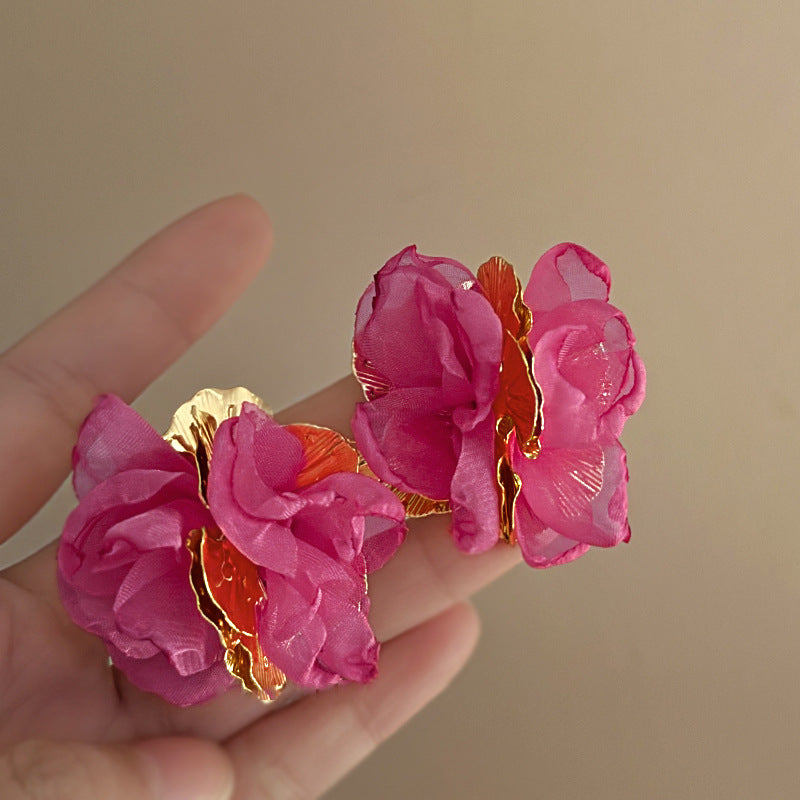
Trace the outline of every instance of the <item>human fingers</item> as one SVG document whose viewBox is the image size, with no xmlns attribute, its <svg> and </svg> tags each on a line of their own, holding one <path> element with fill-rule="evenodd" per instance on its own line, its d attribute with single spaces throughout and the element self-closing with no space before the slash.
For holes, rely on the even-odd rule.
<svg viewBox="0 0 800 800">
<path fill-rule="evenodd" d="M 113 392 L 130 401 L 215 322 L 251 280 L 267 258 L 271 245 L 271 229 L 265 213 L 252 198 L 236 195 L 209 204 L 180 219 L 148 241 L 90 289 L 55 314 L 0 357 L 0 419 L 14 421 L 5 427 L 0 448 L 0 462 L 15 465 L 0 481 L 0 542 L 9 537 L 37 510 L 67 475 L 76 432 L 98 394 Z"/>
<path fill-rule="evenodd" d="M 457 602 L 463 601 L 522 561 L 519 550 L 502 542 L 488 552 L 478 555 L 468 555 L 457 550 L 448 532 L 449 519 L 448 515 L 409 520 L 409 532 L 405 542 L 392 560 L 378 572 L 370 576 L 369 584 L 371 603 L 370 621 L 379 640 L 386 641 L 436 615 Z"/>
<path fill-rule="evenodd" d="M 29 741 L 16 745 L 0 754 L 0 795 L 6 800 L 158 800 L 228 800 L 233 794 L 233 773 L 231 761 L 219 746 L 198 739 L 162 738 L 129 745 L 98 746 L 77 742 Z"/>
<path fill-rule="evenodd" d="M 260 720 L 228 741 L 227 747 L 236 769 L 236 800 L 255 800 L 266 797 L 276 800 L 317 797 L 333 785 L 446 687 L 467 661 L 477 640 L 479 628 L 477 617 L 469 605 L 460 604 L 383 646 L 380 677 L 367 686 L 351 685 L 306 698 L 289 708 Z"/>
</svg>

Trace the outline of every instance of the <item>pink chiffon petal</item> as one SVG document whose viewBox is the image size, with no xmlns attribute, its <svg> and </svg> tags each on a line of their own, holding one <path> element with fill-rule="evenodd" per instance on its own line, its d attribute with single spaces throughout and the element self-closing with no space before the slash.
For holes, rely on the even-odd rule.
<svg viewBox="0 0 800 800">
<path fill-rule="evenodd" d="M 164 654 L 159 652 L 147 659 L 140 659 L 128 657 L 112 645 L 107 643 L 109 655 L 114 665 L 138 688 L 158 695 L 174 705 L 185 707 L 205 702 L 231 689 L 236 681 L 229 673 L 222 658 L 222 647 L 218 660 L 207 668 L 190 675 L 181 675 L 175 670 L 174 666 Z"/>
<path fill-rule="evenodd" d="M 527 564 L 535 568 L 546 568 L 569 563 L 584 554 L 589 549 L 590 545 L 573 540 L 547 527 L 531 510 L 523 494 L 517 500 L 515 512 L 515 527 L 518 543 L 524 559 Z"/>
<path fill-rule="evenodd" d="M 608 436 L 618 436 L 628 416 L 637 409 L 644 395 L 644 373 L 642 363 L 633 349 L 634 337 L 623 314 L 608 303 L 589 300 L 572 303 L 540 315 L 531 333 L 536 377 L 543 391 L 545 423 L 542 441 L 552 446 L 571 446 L 592 440 L 602 433 Z"/>
<path fill-rule="evenodd" d="M 644 400 L 646 388 L 646 372 L 643 361 L 636 352 L 632 351 L 617 403 L 604 415 L 601 423 L 605 434 L 618 437 L 621 433 L 627 418 L 635 413 L 639 408 Z"/>
<path fill-rule="evenodd" d="M 149 640 L 133 643 L 128 636 L 118 631 L 113 610 L 113 596 L 88 594 L 81 581 L 69 582 L 59 572 L 58 579 L 59 593 L 63 604 L 73 622 L 85 630 L 103 639 L 108 644 L 117 640 L 133 657 L 148 658 L 159 652 L 157 647 Z M 118 583 L 124 580 L 125 570 L 121 570 Z"/>
<path fill-rule="evenodd" d="M 268 588 L 268 600 L 259 621 L 259 633 L 263 637 L 265 652 L 293 681 L 306 688 L 319 689 L 348 680 L 364 682 L 373 678 L 376 673 L 377 644 L 367 620 L 368 601 L 363 579 L 329 563 L 311 548 L 306 548 L 301 559 L 304 571 L 296 580 L 265 574 L 265 582 Z"/>
<path fill-rule="evenodd" d="M 565 379 L 559 369 L 559 359 L 564 338 L 568 332 L 560 327 L 545 333 L 534 346 L 535 375 L 543 394 L 543 430 L 540 439 L 542 446 L 547 448 L 568 447 L 596 439 L 599 420 L 599 413 L 592 403 L 596 398 L 588 397 L 577 387 Z"/>
<path fill-rule="evenodd" d="M 194 465 L 178 453 L 134 410 L 115 395 L 104 395 L 99 397 L 93 410 L 82 424 L 73 453 L 73 486 L 79 499 L 104 480 L 118 473 L 130 470 L 161 470 L 174 473 L 194 474 Z"/>
<path fill-rule="evenodd" d="M 176 551 L 161 549 L 144 554 L 136 561 L 118 590 L 113 606 L 117 629 L 131 641 L 149 641 L 168 657 L 178 674 L 187 675 L 206 669 L 220 657 L 221 643 L 216 631 L 199 612 L 196 597 L 188 580 L 191 559 L 187 549 Z M 116 637 L 110 637 L 116 647 L 129 655 L 134 655 Z"/>
<path fill-rule="evenodd" d="M 334 473 L 302 491 L 303 496 L 311 501 L 295 517 L 293 532 L 298 539 L 311 545 L 336 560 L 354 567 L 359 573 L 376 571 L 389 560 L 403 541 L 407 531 L 403 505 L 392 491 L 370 477 L 354 473 Z"/>
<path fill-rule="evenodd" d="M 211 494 L 225 485 L 225 496 L 247 515 L 277 521 L 289 519 L 294 512 L 302 506 L 302 501 L 291 492 L 296 486 L 297 476 L 303 464 L 302 447 L 298 439 L 272 420 L 266 413 L 249 403 L 245 403 L 242 414 L 238 417 L 226 420 L 220 424 L 214 439 L 214 448 L 209 477 L 209 502 L 217 513 L 220 505 L 211 501 Z"/>
<path fill-rule="evenodd" d="M 211 518 L 198 503 L 195 508 L 185 498 L 187 493 L 196 493 L 196 482 L 188 476 L 152 471 L 133 470 L 110 478 L 91 491 L 68 517 L 58 549 L 58 569 L 60 578 L 95 596 L 108 596 L 119 584 L 119 568 L 127 569 L 138 554 L 154 546 L 182 547 L 186 534 L 199 524 L 204 524 Z M 69 612 L 72 605 L 65 603 Z"/>
<path fill-rule="evenodd" d="M 325 681 L 327 675 L 339 676 L 345 680 L 366 683 L 377 677 L 377 666 L 379 647 L 366 616 L 366 599 L 363 608 L 359 609 L 331 594 L 324 594 L 320 606 L 319 613 L 329 621 L 326 627 L 328 634 L 317 658 L 318 681 Z"/>
<path fill-rule="evenodd" d="M 245 402 L 239 417 L 226 423 L 235 426 L 238 451 L 249 456 L 245 466 L 253 467 L 263 485 L 270 487 L 276 491 L 288 491 L 294 488 L 302 459 L 302 447 L 298 439 L 273 420 L 271 416 L 254 404 Z"/>
<path fill-rule="evenodd" d="M 427 256 L 419 253 L 414 245 L 410 245 L 387 262 L 387 272 L 403 267 L 415 269 L 423 268 L 440 277 L 450 286 L 454 288 L 470 289 L 475 279 L 470 270 L 458 261 L 449 258 L 437 256 Z"/>
<path fill-rule="evenodd" d="M 568 538 L 581 543 L 604 547 L 616 545 L 630 536 L 627 518 L 627 473 L 624 448 L 615 440 L 590 444 L 578 449 L 565 449 L 543 450 L 535 460 L 527 460 L 515 446 L 513 453 L 513 466 L 522 479 L 522 494 L 531 513 L 547 527 Z"/>
<path fill-rule="evenodd" d="M 352 422 L 353 433 L 359 449 L 368 463 L 380 478 L 403 490 L 438 499 L 447 499 L 457 462 L 454 425 L 446 410 L 435 407 L 442 394 L 437 389 L 399 389 L 368 403 L 358 404 Z"/>
<path fill-rule="evenodd" d="M 265 481 L 271 479 L 283 490 L 288 482 L 293 486 L 301 465 L 302 452 L 297 438 L 282 429 L 277 437 L 272 421 L 262 412 L 249 411 L 247 415 L 227 420 L 220 425 L 214 440 L 214 451 L 208 481 L 208 498 L 215 520 L 224 534 L 243 555 L 256 564 L 268 564 L 273 571 L 290 574 L 297 568 L 297 547 L 288 522 L 293 514 L 304 505 L 296 494 L 280 491 Z M 272 470 L 259 462 L 273 457 L 280 466 Z M 263 438 L 268 439 L 276 448 L 272 455 L 264 446 Z M 261 414 L 270 421 L 268 425 L 257 417 Z"/>
<path fill-rule="evenodd" d="M 458 464 L 452 480 L 450 495 L 452 510 L 452 530 L 455 541 L 460 550 L 470 553 L 479 553 L 487 551 L 497 543 L 500 527 L 494 446 L 495 426 L 493 416 L 487 416 L 481 424 L 471 431 L 463 435 Z"/>
<path fill-rule="evenodd" d="M 112 548 L 120 542 L 127 543 L 141 551 L 167 547 L 178 549 L 184 548 L 188 532 L 213 524 L 213 520 L 207 509 L 195 500 L 189 500 L 180 498 L 139 514 L 134 514 L 109 527 L 105 535 L 106 547 L 103 552 L 104 562 L 112 555 Z M 99 567 L 103 568 L 107 565 L 103 563 Z"/>
<path fill-rule="evenodd" d="M 324 621 L 317 614 L 321 597 L 319 593 L 310 601 L 302 595 L 284 577 L 275 575 L 267 577 L 268 595 L 267 602 L 259 607 L 259 616 L 257 621 L 259 638 L 263 649 L 273 663 L 286 674 L 289 679 L 301 686 L 314 689 L 332 685 L 335 681 L 320 682 L 315 670 L 316 659 L 325 641 L 327 633 Z"/>
<path fill-rule="evenodd" d="M 441 369 L 440 348 L 447 347 L 447 340 L 441 340 L 441 330 L 432 332 L 429 324 L 439 313 L 450 319 L 453 314 L 451 307 L 454 286 L 433 267 L 424 270 L 421 259 L 419 266 L 390 259 L 358 302 L 354 347 L 357 361 L 363 360 L 363 366 L 376 368 L 386 383 L 395 386 L 434 386 L 440 383 Z M 403 349 L 397 348 L 397 340 L 386 340 L 385 333 L 387 329 L 396 331 L 402 336 Z M 433 335 L 433 341 L 440 339 L 439 346 L 430 344 Z M 405 358 L 403 353 L 413 353 L 413 359 Z M 468 272 L 462 267 L 463 274 L 469 276 Z"/>
<path fill-rule="evenodd" d="M 338 556 L 332 543 L 327 553 L 325 548 L 309 543 L 308 539 L 319 539 L 318 535 L 309 535 L 309 528 L 318 528 L 321 516 L 323 524 L 327 515 L 316 513 L 312 510 L 308 510 L 294 521 L 293 530 L 297 538 L 298 556 L 298 566 L 293 575 L 284 577 L 310 601 L 321 590 L 338 592 L 349 599 L 356 606 L 362 601 L 365 590 L 365 566 L 363 557 L 360 552 L 354 553 L 347 561 Z M 347 535 L 345 530 L 343 536 Z"/>
<path fill-rule="evenodd" d="M 551 248 L 541 256 L 534 267 L 524 295 L 525 302 L 532 311 L 535 319 L 538 312 L 547 311 L 565 303 L 588 299 L 607 301 L 609 296 L 610 274 L 607 266 L 591 252 L 578 245 L 570 243 L 562 243 Z"/>
<path fill-rule="evenodd" d="M 386 516 L 369 516 L 365 518 L 363 554 L 366 572 L 371 573 L 383 567 L 394 555 L 406 537 L 407 529 L 405 522 L 405 513 L 402 521 Z"/>
</svg>

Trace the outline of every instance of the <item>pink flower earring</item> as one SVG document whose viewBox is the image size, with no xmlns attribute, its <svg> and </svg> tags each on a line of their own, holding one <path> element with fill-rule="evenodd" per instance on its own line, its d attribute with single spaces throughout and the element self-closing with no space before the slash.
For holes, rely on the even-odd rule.
<svg viewBox="0 0 800 800">
<path fill-rule="evenodd" d="M 410 246 L 388 261 L 361 298 L 356 315 L 353 368 L 367 399 L 357 407 L 352 423 L 357 446 L 376 475 L 401 493 L 410 515 L 452 511 L 452 535 L 462 551 L 480 553 L 502 540 L 519 544 L 527 564 L 538 568 L 569 562 L 593 546 L 608 547 L 628 539 L 626 457 L 618 438 L 626 419 L 638 409 L 645 394 L 645 371 L 625 315 L 608 302 L 610 278 L 607 266 L 587 250 L 571 243 L 554 246 L 537 261 L 525 292 L 509 263 L 495 257 L 474 274 L 452 259 L 425 257 Z"/>
<path fill-rule="evenodd" d="M 203 390 L 178 410 L 169 431 L 162 438 L 139 415 L 115 396 L 102 396 L 82 427 L 74 454 L 74 487 L 80 503 L 67 520 L 57 557 L 61 599 L 74 622 L 104 639 L 112 662 L 136 685 L 180 706 L 203 702 L 238 683 L 266 702 L 277 697 L 288 681 L 307 689 L 318 689 L 346 681 L 366 682 L 375 677 L 379 647 L 368 621 L 367 574 L 385 564 L 405 537 L 404 508 L 391 491 L 358 472 L 358 454 L 339 433 L 312 426 L 282 426 L 273 421 L 257 398 L 242 388 L 229 391 Z"/>
</svg>

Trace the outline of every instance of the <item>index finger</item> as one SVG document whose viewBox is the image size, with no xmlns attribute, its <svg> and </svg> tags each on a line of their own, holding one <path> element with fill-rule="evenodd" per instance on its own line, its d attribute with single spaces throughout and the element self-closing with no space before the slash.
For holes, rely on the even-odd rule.
<svg viewBox="0 0 800 800">
<path fill-rule="evenodd" d="M 9 537 L 33 515 L 59 485 L 70 469 L 70 454 L 78 428 L 100 393 L 115 393 L 130 402 L 222 315 L 260 269 L 271 249 L 271 229 L 266 214 L 253 199 L 240 194 L 211 203 L 178 220 L 144 244 L 115 269 L 0 356 L 0 419 L 7 423 L 0 444 L 0 463 L 13 466 L 0 482 L 0 543 Z"/>
</svg>

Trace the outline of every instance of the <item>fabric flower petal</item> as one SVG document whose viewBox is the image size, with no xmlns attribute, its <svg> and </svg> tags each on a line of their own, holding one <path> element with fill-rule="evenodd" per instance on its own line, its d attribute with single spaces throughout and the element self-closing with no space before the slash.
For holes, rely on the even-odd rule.
<svg viewBox="0 0 800 800">
<path fill-rule="evenodd" d="M 394 553 L 405 538 L 406 530 L 404 509 L 397 497 L 388 489 L 377 481 L 359 474 L 342 472 L 330 475 L 304 491 L 303 495 L 310 501 L 297 515 L 293 531 L 295 536 L 311 544 L 336 559 L 352 565 L 359 559 L 365 559 L 367 573 L 382 567 Z M 312 498 L 319 498 L 320 502 L 311 502 Z"/>
<path fill-rule="evenodd" d="M 266 604 L 259 610 L 258 629 L 259 641 L 272 662 L 297 684 L 311 688 L 323 688 L 334 683 L 333 675 L 322 680 L 316 671 L 316 661 L 327 635 L 325 622 L 317 613 L 322 597 L 318 591 L 310 600 L 302 595 L 283 575 L 268 575 L 268 595 Z"/>
<path fill-rule="evenodd" d="M 373 678 L 376 673 L 378 647 L 366 617 L 368 607 L 363 580 L 314 548 L 304 547 L 300 561 L 304 571 L 294 579 L 265 573 L 268 589 L 268 599 L 258 628 L 271 659 L 295 682 L 308 688 L 320 689 L 348 680 L 364 682 Z"/>
<path fill-rule="evenodd" d="M 530 509 L 524 494 L 517 498 L 515 513 L 519 546 L 526 564 L 536 568 L 545 568 L 569 563 L 584 554 L 589 549 L 590 545 L 570 539 L 545 525 Z"/>
<path fill-rule="evenodd" d="M 398 390 L 356 407 L 351 426 L 360 451 L 377 475 L 383 480 L 405 491 L 412 492 L 436 499 L 448 498 L 458 458 L 456 450 L 457 437 L 449 411 L 438 403 L 442 393 L 436 388 L 407 388 Z"/>
<path fill-rule="evenodd" d="M 317 668 L 321 676 L 327 674 L 340 677 L 345 680 L 363 683 L 369 682 L 377 676 L 378 666 L 379 645 L 367 619 L 368 601 L 366 597 L 361 607 L 357 608 L 332 593 L 325 593 L 322 597 L 319 614 L 328 620 L 336 620 L 336 625 L 326 624 L 327 636 L 324 644 L 317 658 Z"/>
<path fill-rule="evenodd" d="M 130 569 L 131 564 L 140 553 L 153 546 L 153 535 L 165 537 L 158 540 L 158 546 L 183 547 L 183 538 L 192 528 L 205 523 L 211 518 L 198 502 L 196 507 L 182 500 L 196 489 L 196 481 L 188 476 L 152 471 L 133 470 L 129 475 L 114 475 L 89 493 L 67 519 L 58 551 L 59 579 L 80 584 L 82 589 L 98 596 L 107 596 L 118 587 L 118 578 L 114 568 Z"/>
<path fill-rule="evenodd" d="M 116 474 L 134 469 L 162 471 L 194 475 L 194 465 L 178 453 L 133 409 L 113 394 L 99 397 L 92 412 L 88 415 L 80 429 L 76 446 L 73 451 L 73 484 L 78 499 L 104 480 Z"/>
<path fill-rule="evenodd" d="M 281 490 L 292 485 L 301 465 L 302 451 L 297 439 L 285 431 L 264 412 L 253 406 L 244 409 L 241 416 L 222 422 L 215 436 L 214 449 L 208 483 L 208 495 L 215 519 L 225 535 L 241 553 L 258 565 L 268 558 L 273 571 L 289 574 L 296 569 L 297 547 L 287 522 L 304 504 L 296 494 Z M 275 460 L 281 468 L 271 470 L 260 462 Z M 287 452 L 294 460 L 285 458 Z M 278 485 L 270 485 L 270 479 Z"/>
<path fill-rule="evenodd" d="M 179 674 L 165 654 L 160 651 L 148 659 L 132 658 L 126 655 L 111 644 L 107 644 L 109 655 L 115 666 L 122 671 L 129 680 L 140 689 L 157 694 L 175 705 L 185 707 L 205 702 L 231 689 L 235 685 L 235 680 L 228 671 L 221 657 L 222 652 L 220 647 L 220 658 L 205 669 L 189 675 Z"/>
<path fill-rule="evenodd" d="M 474 554 L 487 551 L 497 543 L 500 525 L 494 452 L 495 425 L 493 417 L 488 416 L 475 429 L 463 435 L 457 466 L 452 478 L 452 487 L 449 494 L 452 508 L 452 532 L 457 546 L 463 551 Z"/>
<path fill-rule="evenodd" d="M 644 373 L 641 361 L 633 350 L 634 340 L 625 316 L 610 304 L 589 300 L 569 304 L 543 314 L 535 321 L 531 336 L 536 376 L 543 392 L 545 405 L 545 426 L 543 437 L 551 446 L 566 446 L 590 441 L 602 433 L 618 437 L 628 416 L 637 409 L 644 396 Z"/>
<path fill-rule="evenodd" d="M 474 278 L 465 267 L 452 260 L 432 259 L 419 255 L 412 246 L 398 254 L 381 269 L 358 303 L 354 344 L 356 358 L 366 370 L 375 369 L 387 386 L 440 386 L 442 363 L 441 351 L 450 349 L 445 329 L 431 330 L 430 323 L 438 318 L 451 319 L 453 315 L 451 308 L 455 289 L 469 293 L 479 301 L 483 300 L 478 291 L 472 289 Z M 386 340 L 385 333 L 388 328 L 402 336 L 403 347 L 399 349 L 397 339 Z"/>
<path fill-rule="evenodd" d="M 551 248 L 542 255 L 536 263 L 524 294 L 525 303 L 532 310 L 535 320 L 537 313 L 550 310 L 564 304 L 581 300 L 592 299 L 602 301 L 608 301 L 610 284 L 610 272 L 605 263 L 583 247 L 570 243 L 562 243 Z"/>
<path fill-rule="evenodd" d="M 513 466 L 522 479 L 521 493 L 530 512 L 545 526 L 576 542 L 603 547 L 613 546 L 628 539 L 630 532 L 627 520 L 627 473 L 625 451 L 617 440 L 611 440 L 589 444 L 579 449 L 558 448 L 551 450 L 543 450 L 537 459 L 527 460 L 515 446 L 513 453 Z M 520 542 L 527 534 L 522 519 L 518 535 Z"/>
<path fill-rule="evenodd" d="M 165 654 L 178 674 L 187 675 L 201 671 L 220 658 L 220 641 L 217 633 L 200 615 L 195 597 L 187 581 L 190 558 L 185 548 L 175 551 L 162 548 L 146 553 L 137 560 L 120 586 L 115 598 L 113 606 L 117 629 L 131 642 L 149 641 Z M 116 637 L 111 637 L 115 646 L 127 653 L 127 648 Z"/>
</svg>

